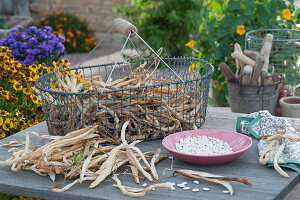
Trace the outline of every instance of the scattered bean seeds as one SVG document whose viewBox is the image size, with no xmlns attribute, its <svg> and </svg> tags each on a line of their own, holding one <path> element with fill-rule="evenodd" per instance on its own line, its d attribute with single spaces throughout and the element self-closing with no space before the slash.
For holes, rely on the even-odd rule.
<svg viewBox="0 0 300 200">
<path fill-rule="evenodd" d="M 201 189 L 204 191 L 209 191 L 210 189 L 205 187 Z"/>
<path fill-rule="evenodd" d="M 199 184 L 199 181 L 195 180 L 194 179 L 193 183 L 198 184 Z"/>
<path fill-rule="evenodd" d="M 177 184 L 178 187 L 183 188 L 186 186 L 183 184 Z"/>
<path fill-rule="evenodd" d="M 198 155 L 219 155 L 231 153 L 233 152 L 232 149 L 228 143 L 223 141 L 216 138 L 204 136 L 198 136 L 196 137 L 188 137 L 181 139 L 180 138 L 180 142 L 175 144 L 176 146 L 176 150 L 180 152 L 189 154 Z"/>
<path fill-rule="evenodd" d="M 193 192 L 197 192 L 201 191 L 197 188 L 192 189 Z"/>
<path fill-rule="evenodd" d="M 190 187 L 184 187 L 183 190 L 190 190 Z"/>
</svg>

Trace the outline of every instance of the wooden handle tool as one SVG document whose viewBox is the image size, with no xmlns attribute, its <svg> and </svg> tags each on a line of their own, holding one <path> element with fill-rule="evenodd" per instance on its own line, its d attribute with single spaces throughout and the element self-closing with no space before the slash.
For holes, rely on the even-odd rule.
<svg viewBox="0 0 300 200">
<path fill-rule="evenodd" d="M 255 85 L 255 86 L 259 85 L 259 80 L 264 64 L 266 60 L 266 57 L 262 54 L 261 54 L 257 57 L 256 62 L 256 64 L 255 64 L 251 79 L 250 83 L 251 85 Z"/>
<path fill-rule="evenodd" d="M 237 51 L 235 51 L 230 55 L 234 58 L 237 59 L 247 65 L 249 65 L 253 67 L 254 67 L 255 63 L 255 61 L 250 58 L 246 56 L 241 52 Z"/>
<path fill-rule="evenodd" d="M 265 61 L 263 66 L 262 71 L 266 71 L 266 72 L 268 71 L 269 61 L 270 54 L 272 47 L 273 40 L 274 36 L 271 34 L 266 34 L 263 41 L 262 46 L 260 53 L 264 55 L 265 57 Z"/>
<path fill-rule="evenodd" d="M 222 62 L 219 66 L 221 71 L 223 74 L 227 82 L 231 82 L 235 83 L 237 81 L 233 73 L 226 63 Z"/>
<path fill-rule="evenodd" d="M 137 28 L 134 25 L 127 21 L 123 19 L 119 18 L 118 18 L 113 21 L 113 28 L 118 32 L 126 36 L 127 37 L 130 33 L 130 37 L 134 37 L 135 35 L 131 30 L 135 31 L 136 32 L 137 32 Z"/>
</svg>

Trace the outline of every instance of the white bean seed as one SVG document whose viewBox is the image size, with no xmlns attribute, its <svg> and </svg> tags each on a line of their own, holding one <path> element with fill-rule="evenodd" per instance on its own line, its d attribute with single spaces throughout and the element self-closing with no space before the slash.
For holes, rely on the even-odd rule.
<svg viewBox="0 0 300 200">
<path fill-rule="evenodd" d="M 147 185 L 147 183 L 145 183 L 141 186 L 146 187 Z"/>
<path fill-rule="evenodd" d="M 225 194 L 228 194 L 230 192 L 227 190 L 223 190 L 224 195 Z"/>
<path fill-rule="evenodd" d="M 178 187 L 183 188 L 186 186 L 183 184 L 177 184 Z"/>
<path fill-rule="evenodd" d="M 199 181 L 195 180 L 194 179 L 193 183 L 198 184 L 199 184 Z"/>
<path fill-rule="evenodd" d="M 228 143 L 224 141 L 220 140 L 216 138 L 204 136 L 198 136 L 194 137 L 188 137 L 180 139 L 179 143 L 175 143 L 176 149 L 178 151 L 184 153 L 196 155 L 217 155 L 228 154 L 233 152 L 232 149 Z"/>
<path fill-rule="evenodd" d="M 182 182 L 183 185 L 187 184 L 187 182 Z"/>
<path fill-rule="evenodd" d="M 184 187 L 183 190 L 190 190 L 190 187 Z"/>
<path fill-rule="evenodd" d="M 192 189 L 193 192 L 197 192 L 201 191 L 197 188 Z"/>
<path fill-rule="evenodd" d="M 201 189 L 204 191 L 209 191 L 210 189 L 205 187 Z"/>
</svg>

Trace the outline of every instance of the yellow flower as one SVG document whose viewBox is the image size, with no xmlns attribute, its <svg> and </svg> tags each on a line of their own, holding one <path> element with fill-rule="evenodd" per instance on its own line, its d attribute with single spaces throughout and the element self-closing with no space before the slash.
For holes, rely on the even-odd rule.
<svg viewBox="0 0 300 200">
<path fill-rule="evenodd" d="M 3 118 L 1 116 L 0 118 L 0 126 L 2 126 L 3 122 Z"/>
<path fill-rule="evenodd" d="M 10 92 L 8 91 L 2 91 L 2 96 L 8 100 L 9 100 L 9 96 Z"/>
<path fill-rule="evenodd" d="M 16 115 L 20 118 L 24 118 L 24 114 L 21 112 L 16 112 Z M 1 125 L 0 124 L 0 126 L 1 126 Z"/>
<path fill-rule="evenodd" d="M 4 123 L 3 125 L 3 129 L 7 131 L 8 131 L 14 127 L 13 120 L 12 120 L 9 118 L 7 118 Z"/>
<path fill-rule="evenodd" d="M 16 91 L 21 90 L 22 90 L 22 86 L 19 82 L 15 82 L 13 85 L 13 87 Z"/>
<path fill-rule="evenodd" d="M 29 68 L 31 70 L 35 72 L 39 69 L 38 68 L 37 65 L 33 64 L 34 65 L 30 65 Z"/>
<path fill-rule="evenodd" d="M 2 139 L 6 137 L 6 135 L 2 129 L 0 129 L 0 139 Z"/>
<path fill-rule="evenodd" d="M 27 77 L 26 76 L 25 81 L 28 82 L 32 81 L 32 78 L 31 77 Z"/>
<path fill-rule="evenodd" d="M 195 69 L 195 63 L 192 63 L 192 69 Z"/>
<path fill-rule="evenodd" d="M 50 73 L 54 71 L 54 67 L 48 67 L 47 70 L 48 73 Z"/>
<path fill-rule="evenodd" d="M 37 71 L 37 72 L 40 76 L 43 72 L 43 68 L 41 67 L 39 67 Z"/>
<path fill-rule="evenodd" d="M 243 25 L 239 25 L 235 28 L 237 29 L 236 32 L 236 33 L 240 35 L 244 35 L 246 33 L 245 26 Z"/>
<path fill-rule="evenodd" d="M 35 125 L 34 120 L 28 120 L 28 125 L 31 126 Z"/>
<path fill-rule="evenodd" d="M 32 91 L 31 88 L 25 88 L 24 87 L 23 92 L 25 95 L 30 95 Z"/>
<path fill-rule="evenodd" d="M 291 11 L 289 11 L 291 10 L 287 8 L 283 10 L 282 13 L 283 17 L 287 19 L 288 20 L 290 20 L 292 15 Z"/>
<path fill-rule="evenodd" d="M 30 97 L 32 99 L 33 103 L 38 104 L 39 104 L 39 100 L 35 94 L 31 94 Z"/>
<path fill-rule="evenodd" d="M 190 72 L 195 69 L 195 63 L 191 63 L 193 64 L 189 66 L 189 72 Z"/>
<path fill-rule="evenodd" d="M 25 124 L 23 126 L 22 125 L 20 129 L 23 130 L 28 128 L 28 126 L 29 125 Z"/>
<path fill-rule="evenodd" d="M 18 125 L 20 126 L 24 126 L 25 124 L 25 123 L 24 119 L 20 119 L 22 120 L 19 120 Z"/>
<path fill-rule="evenodd" d="M 11 121 L 13 125 L 14 130 L 15 129 L 18 128 L 18 122 L 17 118 L 13 117 L 12 119 L 11 117 Z"/>
<path fill-rule="evenodd" d="M 52 62 L 53 66 L 55 66 L 56 68 L 57 64 L 55 61 L 54 61 Z"/>
<path fill-rule="evenodd" d="M 3 116 L 8 116 L 9 114 L 10 113 L 4 110 L 2 110 L 1 112 L 0 110 L 0 115 Z"/>
<path fill-rule="evenodd" d="M 196 45 L 196 41 L 192 40 L 190 41 L 184 45 L 187 46 L 191 48 L 194 47 L 195 43 Z"/>
</svg>

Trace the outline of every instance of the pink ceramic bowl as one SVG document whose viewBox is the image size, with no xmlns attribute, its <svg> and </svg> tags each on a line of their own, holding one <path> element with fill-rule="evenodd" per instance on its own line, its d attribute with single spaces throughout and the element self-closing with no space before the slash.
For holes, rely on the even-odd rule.
<svg viewBox="0 0 300 200">
<path fill-rule="evenodd" d="M 162 143 L 165 148 L 177 158 L 187 162 L 196 164 L 205 165 L 215 165 L 223 163 L 228 162 L 238 157 L 250 148 L 252 144 L 252 140 L 248 136 L 238 133 L 230 131 L 218 130 L 190 130 L 192 131 L 187 131 L 175 133 L 168 136 L 163 139 Z M 208 156 L 198 155 L 187 154 L 176 151 L 175 143 L 179 143 L 180 139 L 184 138 L 189 137 L 195 137 L 199 135 L 203 135 L 219 139 L 228 143 L 232 149 L 233 153 L 221 155 L 212 155 Z"/>
</svg>

